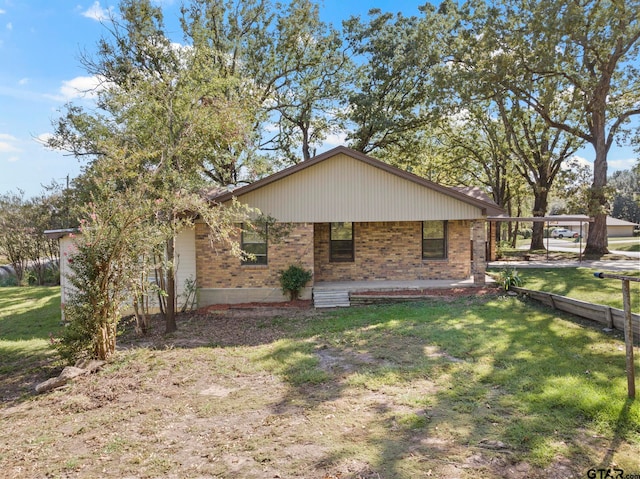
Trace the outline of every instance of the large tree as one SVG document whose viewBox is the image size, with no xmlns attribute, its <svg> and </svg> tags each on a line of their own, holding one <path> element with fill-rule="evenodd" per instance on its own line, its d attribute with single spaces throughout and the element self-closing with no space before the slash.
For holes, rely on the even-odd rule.
<svg viewBox="0 0 640 479">
<path fill-rule="evenodd" d="M 468 2 L 467 7 L 473 14 L 474 20 L 483 23 L 482 36 L 477 38 L 494 66 L 494 81 L 516 95 L 543 118 L 549 125 L 579 138 L 593 147 L 595 157 L 593 179 L 590 192 L 589 214 L 595 218 L 590 228 L 585 253 L 599 255 L 607 252 L 606 218 L 608 207 L 606 192 L 607 178 L 607 155 L 614 141 L 623 139 L 632 117 L 639 114 L 640 88 L 637 60 L 640 44 L 640 5 L 639 1 L 587 0 L 564 2 L 545 0 L 531 2 L 520 0 L 509 0 L 501 3 Z M 544 95 L 539 88 L 531 88 L 532 83 L 550 81 L 558 82 L 558 94 L 577 114 L 564 117 L 564 109 L 556 109 L 557 98 Z"/>
<path fill-rule="evenodd" d="M 497 95 L 495 98 L 505 130 L 512 157 L 513 167 L 530 187 L 533 198 L 533 204 L 532 213 L 534 217 L 543 217 L 548 213 L 549 197 L 553 184 L 563 165 L 575 152 L 582 142 L 578 138 L 548 124 L 537 113 L 530 110 L 516 99 Z M 544 249 L 544 223 L 534 221 L 530 251 Z M 542 85 L 546 90 L 546 94 L 550 96 L 556 96 L 555 90 L 547 85 Z"/>
<path fill-rule="evenodd" d="M 241 92 L 256 99 L 254 148 L 263 153 L 267 152 L 271 160 L 278 164 L 290 164 L 309 159 L 327 136 L 340 128 L 341 121 L 335 109 L 342 88 L 347 82 L 346 75 L 350 67 L 349 60 L 343 51 L 340 35 L 334 28 L 320 21 L 318 5 L 309 0 L 294 0 L 285 5 L 274 4 L 268 0 L 194 0 L 183 8 L 183 27 L 196 44 L 205 44 L 211 47 L 213 52 L 212 62 L 218 66 L 221 76 L 240 76 L 243 80 Z M 237 157 L 247 153 L 235 149 L 228 154 Z"/>
<path fill-rule="evenodd" d="M 511 216 L 518 216 L 523 210 L 523 180 L 516 167 L 508 138 L 509 134 L 500 116 L 495 104 L 490 101 L 465 101 L 465 109 L 452 118 L 443 118 L 434 132 L 442 143 L 440 156 L 447 159 L 443 167 L 457 172 L 458 181 L 452 185 L 480 186 L 491 195 L 492 199 Z M 510 239 L 515 242 L 514 228 L 509 224 Z M 498 240 L 501 240 L 501 233 L 498 229 Z"/>
<path fill-rule="evenodd" d="M 440 26 L 421 23 L 418 17 L 387 13 L 377 9 L 373 9 L 367 22 L 363 22 L 358 16 L 345 22 L 345 39 L 358 65 L 348 92 L 344 98 L 344 106 L 350 131 L 348 135 L 350 146 L 359 151 L 381 155 L 386 150 L 402 148 L 412 153 L 416 152 L 424 138 L 421 132 L 428 128 L 433 119 L 439 117 L 432 101 L 434 89 L 432 70 L 441 60 L 433 30 Z"/>
<path fill-rule="evenodd" d="M 17 281 L 20 285 L 35 282 L 42 286 L 47 280 L 48 272 L 57 272 L 58 252 L 57 241 L 49 239 L 42 234 L 44 230 L 60 228 L 61 202 L 56 194 L 43 194 L 27 199 L 22 191 L 0 194 L 0 255 L 5 256 L 15 271 Z M 54 279 L 52 274 L 49 278 Z"/>
<path fill-rule="evenodd" d="M 220 78 L 216 65 L 209 61 L 214 52 L 205 44 L 176 46 L 166 34 L 161 9 L 153 6 L 148 0 L 126 0 L 121 3 L 120 19 L 113 22 L 108 35 L 101 41 L 97 56 L 84 59 L 88 71 L 103 80 L 103 88 L 98 92 L 97 111 L 71 106 L 59 121 L 51 145 L 67 149 L 78 155 L 92 158 L 87 173 L 88 198 L 97 203 L 115 201 L 103 193 L 105 180 L 114 191 L 135 196 L 144 190 L 144 197 L 155 202 L 155 210 L 134 213 L 138 204 L 132 203 L 129 218 L 146 217 L 164 225 L 166 245 L 166 332 L 176 330 L 175 314 L 174 245 L 176 234 L 184 223 L 183 211 L 206 213 L 185 206 L 184 198 L 193 197 L 207 185 L 205 179 L 215 177 L 224 178 L 229 165 L 223 153 L 246 139 L 252 118 L 244 101 L 228 95 L 237 80 L 229 77 Z M 151 251 L 158 245 L 149 244 Z"/>
</svg>

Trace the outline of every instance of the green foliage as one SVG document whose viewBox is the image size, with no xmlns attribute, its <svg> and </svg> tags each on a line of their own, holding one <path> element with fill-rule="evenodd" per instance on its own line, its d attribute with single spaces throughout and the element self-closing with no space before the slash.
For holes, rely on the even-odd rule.
<svg viewBox="0 0 640 479">
<path fill-rule="evenodd" d="M 91 160 L 79 185 L 83 191 L 78 196 L 93 205 L 83 212 L 82 236 L 73 269 L 77 285 L 73 303 L 68 306 L 73 324 L 60 348 L 69 347 L 68 357 L 88 349 L 90 355 L 109 356 L 115 346 L 115 327 L 126 290 L 133 294 L 136 312 L 154 288 L 147 280 L 153 258 L 157 258 L 159 283 L 167 333 L 176 329 L 175 314 L 177 303 L 175 288 L 175 237 L 182 228 L 191 225 L 197 215 L 210 226 L 212 237 L 229 243 L 234 221 L 243 221 L 245 214 L 233 203 L 230 207 L 212 208 L 203 196 L 203 191 L 217 185 L 238 184 L 242 153 L 253 135 L 255 97 L 243 91 L 241 79 L 215 60 L 222 50 L 208 41 L 213 33 L 199 24 L 188 25 L 186 11 L 183 25 L 189 47 L 181 48 L 168 37 L 161 8 L 146 0 L 121 1 L 119 20 L 101 41 L 94 58 L 84 58 L 88 73 L 101 77 L 107 87 L 98 91 L 97 110 L 69 104 L 64 116 L 57 121 L 55 134 L 48 145 Z"/>
<path fill-rule="evenodd" d="M 432 74 L 435 66 L 440 60 L 437 44 L 434 40 L 434 28 L 444 29 L 442 24 L 433 24 L 428 21 L 421 22 L 416 16 L 406 17 L 401 14 L 396 15 L 376 9 L 370 11 L 369 22 L 364 22 L 358 17 L 353 17 L 345 22 L 346 41 L 356 57 L 361 59 L 352 80 L 353 86 L 347 90 L 344 103 L 349 122 L 354 126 L 348 137 L 353 148 L 366 153 L 381 151 L 400 143 L 408 148 L 422 137 L 420 133 L 433 119 L 438 109 L 431 108 L 434 78 Z"/>
<path fill-rule="evenodd" d="M 288 294 L 291 300 L 295 300 L 298 299 L 301 291 L 304 287 L 312 278 L 312 271 L 304 269 L 303 267 L 296 265 L 291 265 L 285 270 L 278 271 L 279 279 L 284 294 Z"/>
<path fill-rule="evenodd" d="M 81 234 L 75 238 L 75 251 L 68 260 L 72 272 L 67 279 L 71 286 L 68 302 L 63 306 L 68 324 L 55 346 L 65 360 L 72 361 L 86 355 L 107 360 L 115 351 L 117 325 L 121 316 L 121 310 L 133 286 L 136 282 L 140 268 L 139 260 L 149 248 L 153 248 L 163 241 L 162 230 L 158 225 L 144 221 L 152 214 L 152 203 L 138 192 L 128 191 L 120 193 L 110 192 L 98 202 L 87 205 L 86 216 L 81 221 Z"/>
<path fill-rule="evenodd" d="M 616 171 L 608 180 L 613 192 L 613 196 L 611 216 L 635 223 L 640 223 L 640 197 L 637 196 L 640 194 L 640 175 L 633 170 Z"/>
<path fill-rule="evenodd" d="M 519 236 L 520 236 L 524 239 L 530 239 L 532 235 L 532 229 L 530 228 L 521 228 L 518 232 Z"/>
<path fill-rule="evenodd" d="M 498 277 L 498 283 L 502 286 L 505 291 L 509 291 L 513 287 L 519 287 L 523 285 L 523 281 L 515 268 L 505 268 L 499 272 Z"/>
<path fill-rule="evenodd" d="M 43 285 L 47 282 L 48 270 L 51 264 L 58 264 L 58 247 L 57 240 L 44 237 L 44 230 L 59 228 L 60 224 L 56 213 L 59 209 L 55 195 L 43 195 L 29 199 L 24 198 L 23 191 L 17 193 L 8 193 L 0 196 L 0 256 L 6 257 L 16 273 L 18 283 L 24 285 L 34 284 Z"/>
<path fill-rule="evenodd" d="M 507 255 L 507 253 L 513 250 L 513 249 L 510 242 L 506 240 L 502 240 L 497 244 L 496 249 L 496 254 L 498 258 L 501 258 Z"/>
<path fill-rule="evenodd" d="M 0 287 L 14 287 L 19 285 L 17 277 L 13 275 L 8 275 L 6 276 L 0 276 Z"/>
</svg>

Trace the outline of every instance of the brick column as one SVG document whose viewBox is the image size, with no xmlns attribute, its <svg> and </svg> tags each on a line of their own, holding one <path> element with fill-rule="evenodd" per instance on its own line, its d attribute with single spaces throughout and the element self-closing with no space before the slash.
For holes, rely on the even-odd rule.
<svg viewBox="0 0 640 479">
<path fill-rule="evenodd" d="M 496 261 L 497 257 L 497 251 L 496 238 L 498 223 L 494 221 L 489 222 L 489 261 Z"/>
<path fill-rule="evenodd" d="M 484 286 L 487 261 L 486 263 L 486 224 L 484 220 L 477 220 L 472 223 L 473 256 L 472 272 L 474 279 L 474 284 L 478 286 Z"/>
</svg>

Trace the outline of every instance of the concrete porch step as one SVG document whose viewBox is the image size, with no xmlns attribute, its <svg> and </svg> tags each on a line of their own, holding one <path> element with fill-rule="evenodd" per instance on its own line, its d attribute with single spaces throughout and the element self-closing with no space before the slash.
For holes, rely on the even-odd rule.
<svg viewBox="0 0 640 479">
<path fill-rule="evenodd" d="M 317 308 L 350 307 L 349 292 L 346 290 L 318 290 L 314 289 L 313 294 L 314 307 Z"/>
</svg>

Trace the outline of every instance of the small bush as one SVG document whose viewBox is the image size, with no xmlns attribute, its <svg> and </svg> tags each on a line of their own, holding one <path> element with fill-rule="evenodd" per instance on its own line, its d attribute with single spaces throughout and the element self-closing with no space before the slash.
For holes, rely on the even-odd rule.
<svg viewBox="0 0 640 479">
<path fill-rule="evenodd" d="M 9 275 L 5 276 L 0 276 L 0 287 L 13 287 L 18 286 L 19 283 L 16 276 L 12 275 Z"/>
<path fill-rule="evenodd" d="M 290 299 L 294 300 L 299 298 L 302 289 L 312 278 L 312 272 L 296 265 L 291 265 L 285 270 L 279 271 L 279 280 L 284 294 L 289 294 Z"/>
<path fill-rule="evenodd" d="M 499 272 L 498 281 L 505 291 L 509 291 L 513 286 L 518 287 L 523 284 L 523 280 L 519 276 L 518 271 L 514 268 L 506 268 Z"/>
<path fill-rule="evenodd" d="M 532 229 L 525 228 L 520 230 L 519 229 L 518 235 L 522 237 L 524 239 L 530 239 L 532 236 Z"/>
</svg>

